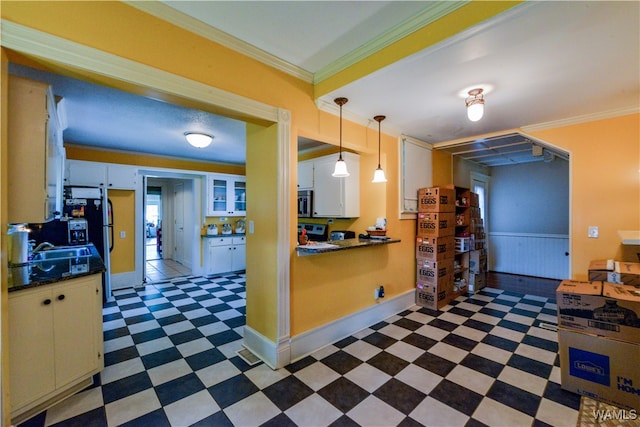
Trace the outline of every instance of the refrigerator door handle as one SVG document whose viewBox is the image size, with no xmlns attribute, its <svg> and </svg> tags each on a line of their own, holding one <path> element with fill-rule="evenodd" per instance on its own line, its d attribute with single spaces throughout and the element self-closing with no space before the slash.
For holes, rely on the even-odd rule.
<svg viewBox="0 0 640 427">
<path fill-rule="evenodd" d="M 107 226 L 109 229 L 110 238 L 109 245 L 109 252 L 112 252 L 114 247 L 114 227 L 113 225 L 114 221 L 113 212 L 113 207 L 112 203 L 110 199 L 107 199 L 108 207 L 108 222 Z"/>
</svg>

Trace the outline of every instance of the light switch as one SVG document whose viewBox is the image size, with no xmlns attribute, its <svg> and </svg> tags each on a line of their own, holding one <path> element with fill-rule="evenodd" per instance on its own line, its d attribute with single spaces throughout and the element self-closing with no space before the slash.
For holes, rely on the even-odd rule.
<svg viewBox="0 0 640 427">
<path fill-rule="evenodd" d="M 599 236 L 599 227 L 597 226 L 589 226 L 588 229 L 588 237 L 591 238 L 598 238 Z"/>
<path fill-rule="evenodd" d="M 120 234 L 120 238 L 122 239 L 126 238 L 126 233 L 125 231 L 121 231 Z"/>
<path fill-rule="evenodd" d="M 254 221 L 250 220 L 249 223 L 249 230 L 248 230 L 250 234 L 253 234 L 254 232 Z"/>
</svg>

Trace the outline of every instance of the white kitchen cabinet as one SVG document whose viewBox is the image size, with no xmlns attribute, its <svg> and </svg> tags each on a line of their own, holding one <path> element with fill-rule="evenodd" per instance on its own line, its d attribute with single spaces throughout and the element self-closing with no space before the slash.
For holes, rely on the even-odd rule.
<svg viewBox="0 0 640 427">
<path fill-rule="evenodd" d="M 221 274 L 236 271 L 246 270 L 246 245 L 244 236 L 222 236 L 220 237 L 213 237 L 207 238 L 205 265 L 205 271 L 207 275 Z"/>
<path fill-rule="evenodd" d="M 300 161 L 298 164 L 298 189 L 304 190 L 313 189 L 314 185 L 314 160 L 307 160 L 305 161 Z"/>
<path fill-rule="evenodd" d="M 359 155 L 343 151 L 342 155 L 351 176 L 343 178 L 337 178 L 332 176 L 336 162 L 338 158 L 337 154 L 321 157 L 314 159 L 314 184 L 313 189 L 314 193 L 313 212 L 313 217 L 339 217 L 352 218 L 360 216 L 360 180 Z"/>
<path fill-rule="evenodd" d="M 131 165 L 127 165 L 106 163 L 77 160 L 68 160 L 67 163 L 65 185 L 77 185 L 99 187 L 104 186 L 109 189 L 135 190 L 137 179 L 137 168 Z"/>
<path fill-rule="evenodd" d="M 207 177 L 207 183 L 206 187 L 207 191 L 206 199 L 207 203 L 206 212 L 206 216 L 246 216 L 246 180 L 245 176 L 216 174 L 209 174 Z"/>
<path fill-rule="evenodd" d="M 102 288 L 101 275 L 97 274 L 26 290 L 17 291 L 9 293 L 9 377 L 11 397 L 11 417 L 14 424 L 31 415 L 30 411 L 37 411 L 64 398 L 91 383 L 92 376 L 104 368 L 102 324 Z"/>
<path fill-rule="evenodd" d="M 45 83 L 11 75 L 8 84 L 8 105 L 7 132 L 8 140 L 7 153 L 8 177 L 7 181 L 8 199 L 8 222 L 27 222 L 40 223 L 54 217 L 56 212 L 60 211 L 62 195 L 62 189 L 59 184 L 57 168 L 62 160 L 62 143 L 53 95 L 49 86 Z"/>
</svg>

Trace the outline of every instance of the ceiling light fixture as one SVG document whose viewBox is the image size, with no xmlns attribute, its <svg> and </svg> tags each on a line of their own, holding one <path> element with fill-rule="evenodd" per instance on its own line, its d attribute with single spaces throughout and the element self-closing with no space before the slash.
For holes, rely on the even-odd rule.
<svg viewBox="0 0 640 427">
<path fill-rule="evenodd" d="M 387 117 L 383 115 L 378 115 L 373 118 L 378 122 L 378 137 L 379 135 L 378 142 L 378 166 L 374 173 L 374 176 L 372 182 L 375 183 L 380 183 L 387 182 L 385 175 L 380 163 L 381 143 L 381 121 Z"/>
<path fill-rule="evenodd" d="M 470 89 L 468 93 L 469 95 L 465 102 L 467 109 L 467 115 L 469 120 L 473 122 L 479 121 L 482 118 L 484 110 L 484 104 L 483 89 L 481 88 Z"/>
<path fill-rule="evenodd" d="M 185 137 L 188 143 L 193 146 L 197 148 L 204 148 L 211 144 L 214 137 L 209 135 L 201 133 L 189 132 L 185 132 Z"/>
<path fill-rule="evenodd" d="M 333 100 L 340 108 L 340 140 L 339 138 L 340 145 L 339 158 L 336 163 L 334 171 L 332 175 L 334 177 L 347 177 L 350 175 L 347 169 L 347 166 L 345 162 L 342 157 L 342 106 L 348 102 L 348 98 L 340 97 Z"/>
</svg>

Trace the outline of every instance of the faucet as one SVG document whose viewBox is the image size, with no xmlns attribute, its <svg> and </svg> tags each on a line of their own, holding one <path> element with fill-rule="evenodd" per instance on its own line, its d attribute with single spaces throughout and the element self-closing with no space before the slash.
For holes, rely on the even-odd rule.
<svg viewBox="0 0 640 427">
<path fill-rule="evenodd" d="M 56 246 L 48 242 L 43 242 L 39 244 L 31 251 L 34 252 L 34 253 L 42 250 L 50 249 L 55 247 Z"/>
</svg>

